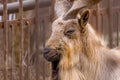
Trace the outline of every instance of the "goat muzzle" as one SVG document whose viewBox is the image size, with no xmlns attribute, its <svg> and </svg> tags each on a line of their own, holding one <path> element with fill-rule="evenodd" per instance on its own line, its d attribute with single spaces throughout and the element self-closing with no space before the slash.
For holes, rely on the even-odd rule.
<svg viewBox="0 0 120 80">
<path fill-rule="evenodd" d="M 51 62 L 57 61 L 60 60 L 60 52 L 58 50 L 49 48 L 44 48 L 43 53 L 44 56 L 46 60 L 50 61 Z"/>
</svg>

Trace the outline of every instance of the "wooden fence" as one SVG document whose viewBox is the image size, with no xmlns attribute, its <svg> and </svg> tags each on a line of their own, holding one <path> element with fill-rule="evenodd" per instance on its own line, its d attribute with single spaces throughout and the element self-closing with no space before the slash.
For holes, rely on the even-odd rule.
<svg viewBox="0 0 120 80">
<path fill-rule="evenodd" d="M 0 80 L 49 80 L 51 79 L 50 75 L 51 75 L 50 67 L 51 69 L 50 63 L 49 63 L 43 58 L 42 54 L 42 50 L 45 44 L 45 42 L 49 36 L 51 32 L 51 25 L 53 18 L 53 4 L 52 0 L 24 0 L 26 1 L 19 0 L 14 3 L 8 3 L 8 1 L 7 0 L 3 0 L 3 6 L 1 3 L 0 8 L 0 20 L 1 18 L 0 25 L 0 74 Z M 103 0 L 101 3 L 95 6 L 91 9 L 91 13 L 90 22 L 93 27 L 97 30 L 97 32 L 104 36 L 105 40 L 106 40 L 106 44 L 112 48 L 120 45 L 120 0 Z M 15 5 L 17 6 L 12 6 Z"/>
<path fill-rule="evenodd" d="M 106 42 L 110 48 L 116 47 L 120 45 L 120 0 L 103 0 L 102 2 L 95 6 L 96 7 L 92 9 L 91 14 L 92 14 L 91 17 L 91 21 L 90 19 L 91 24 L 95 27 L 98 32 L 99 33 L 104 36 L 104 38 Z"/>
</svg>

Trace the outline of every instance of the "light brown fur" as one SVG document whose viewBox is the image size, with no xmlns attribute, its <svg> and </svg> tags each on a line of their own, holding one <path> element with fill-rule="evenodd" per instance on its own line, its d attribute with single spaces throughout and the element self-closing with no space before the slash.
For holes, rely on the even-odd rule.
<svg viewBox="0 0 120 80">
<path fill-rule="evenodd" d="M 88 25 L 87 23 L 84 33 L 80 33 L 80 27 L 76 19 L 73 19 L 65 21 L 61 19 L 58 19 L 53 23 L 52 28 L 52 34 L 46 45 L 48 45 L 53 48 L 55 49 L 59 46 L 61 46 L 63 50 L 62 51 L 62 57 L 59 63 L 59 71 L 58 76 L 59 74 L 59 80 L 120 80 L 120 49 L 119 51 L 116 49 L 111 50 L 108 48 L 106 46 L 103 40 L 99 37 L 89 23 Z M 64 34 L 65 30 L 66 30 L 71 26 L 75 27 L 76 32 L 75 33 L 74 37 L 72 39 L 68 39 Z"/>
<path fill-rule="evenodd" d="M 81 18 L 76 19 L 77 13 L 78 15 L 79 10 L 83 9 L 86 7 L 90 7 L 99 2 L 101 0 L 60 0 L 56 0 L 55 7 L 55 11 L 58 19 L 55 20 L 52 25 L 52 33 L 46 45 L 50 49 L 59 50 L 61 55 L 58 67 L 59 69 L 58 74 L 57 72 L 58 77 L 57 80 L 120 80 L 120 49 L 118 48 L 113 49 L 109 49 L 105 44 L 104 42 L 95 31 L 88 22 L 89 14 L 88 10 L 87 12 L 86 10 L 83 14 L 82 12 Z"/>
</svg>

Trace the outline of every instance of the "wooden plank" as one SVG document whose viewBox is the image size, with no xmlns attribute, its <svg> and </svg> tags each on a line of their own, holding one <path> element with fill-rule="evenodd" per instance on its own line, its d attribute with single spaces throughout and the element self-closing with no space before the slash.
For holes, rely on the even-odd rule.
<svg viewBox="0 0 120 80">
<path fill-rule="evenodd" d="M 19 49 L 20 53 L 19 60 L 20 58 L 19 62 L 20 60 L 19 64 L 19 68 L 20 72 L 19 79 L 22 80 L 23 80 L 23 72 L 22 61 L 22 57 L 24 53 L 24 38 L 23 25 L 23 4 L 22 0 L 19 0 L 19 14 L 20 24 L 20 28 L 18 29 L 20 29 L 19 33 L 20 37 L 20 44 Z"/>
<path fill-rule="evenodd" d="M 117 46 L 119 46 L 120 37 L 119 33 L 120 35 L 120 30 L 119 32 L 120 28 L 120 16 L 118 11 L 117 13 L 117 21 L 118 19 L 117 24 Z"/>
<path fill-rule="evenodd" d="M 112 0 L 109 0 L 108 10 L 109 14 L 108 13 L 109 19 L 109 45 L 112 49 L 113 45 L 113 34 L 112 36 L 113 31 L 111 30 L 113 30 L 113 26 L 111 25 L 113 25 L 113 21 L 111 20 L 113 20 L 112 16 L 113 18 L 112 7 Z"/>
<path fill-rule="evenodd" d="M 7 18 L 7 0 L 4 0 L 3 4 L 4 2 L 3 7 L 4 5 L 3 10 L 4 8 L 3 15 L 4 13 L 3 18 L 4 24 L 3 24 L 5 28 L 4 29 L 4 33 L 3 31 L 4 35 L 3 33 L 4 37 L 4 80 L 7 80 L 7 75 L 6 77 L 7 74 L 7 70 L 6 69 L 7 65 L 6 67 L 7 63 L 6 60 L 7 62 L 6 58 L 7 60 L 6 56 L 8 55 L 8 31 Z"/>
<path fill-rule="evenodd" d="M 38 45 L 39 41 L 38 35 L 39 29 L 39 3 L 38 5 L 39 0 L 35 0 L 35 5 L 36 3 L 35 8 L 35 28 L 36 26 L 35 31 L 35 40 L 36 38 L 35 49 L 36 50 L 35 53 L 36 60 L 35 63 L 35 69 L 36 75 L 35 78 L 36 76 L 35 80 L 39 80 L 39 71 L 38 60 L 39 56 L 38 58 L 39 48 L 39 43 Z M 44 79 L 43 78 L 43 80 L 44 80 Z"/>
</svg>

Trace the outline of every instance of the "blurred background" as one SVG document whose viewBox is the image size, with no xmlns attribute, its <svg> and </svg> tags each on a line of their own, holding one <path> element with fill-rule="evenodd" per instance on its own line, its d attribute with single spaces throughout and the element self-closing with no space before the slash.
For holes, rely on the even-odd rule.
<svg viewBox="0 0 120 80">
<path fill-rule="evenodd" d="M 49 37 L 51 33 L 51 25 L 54 20 L 54 11 L 53 9 L 55 0 L 0 0 L 0 65 L 0 80 L 50 80 L 51 78 L 51 64 L 44 59 L 42 54 L 42 50 L 44 47 L 46 41 Z M 90 20 L 89 20 L 91 24 L 94 28 L 104 39 L 107 45 L 111 48 L 112 48 L 116 47 L 120 45 L 120 0 L 101 0 L 103 1 L 96 5 L 91 8 L 90 13 L 91 13 Z"/>
</svg>

